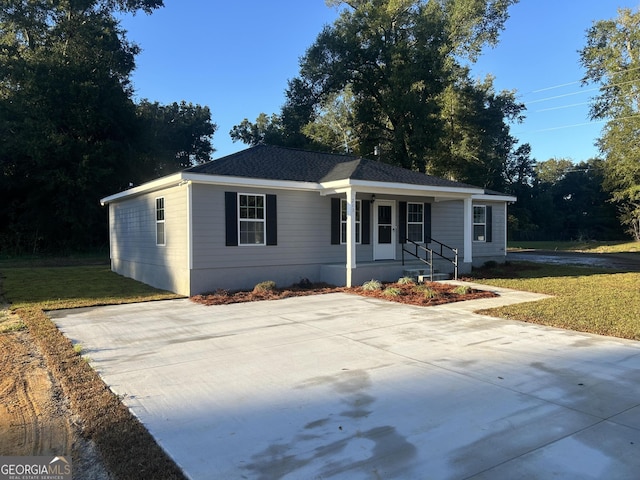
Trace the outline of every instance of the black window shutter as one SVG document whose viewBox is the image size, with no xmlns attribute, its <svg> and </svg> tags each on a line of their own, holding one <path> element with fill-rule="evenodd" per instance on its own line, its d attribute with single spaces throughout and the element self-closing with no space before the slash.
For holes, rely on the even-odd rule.
<svg viewBox="0 0 640 480">
<path fill-rule="evenodd" d="M 266 194 L 266 245 L 277 245 L 277 199 L 276 195 L 272 194 Z"/>
<path fill-rule="evenodd" d="M 370 209 L 371 205 L 370 201 L 366 200 L 362 200 L 361 203 L 361 244 L 370 244 Z"/>
<path fill-rule="evenodd" d="M 341 205 L 340 198 L 331 198 L 331 244 L 340 244 Z"/>
<path fill-rule="evenodd" d="M 226 246 L 238 246 L 238 230 L 237 207 L 237 192 L 225 192 L 225 220 L 226 242 Z"/>
<path fill-rule="evenodd" d="M 431 203 L 424 203 L 423 217 L 424 227 L 424 243 L 431 243 L 431 229 L 432 225 L 431 216 Z"/>
<path fill-rule="evenodd" d="M 492 222 L 493 218 L 492 213 L 492 206 L 486 206 L 486 242 L 492 242 Z"/>
<path fill-rule="evenodd" d="M 398 223 L 399 227 L 399 243 L 406 244 L 407 220 L 407 202 L 399 202 L 399 219 Z"/>
</svg>

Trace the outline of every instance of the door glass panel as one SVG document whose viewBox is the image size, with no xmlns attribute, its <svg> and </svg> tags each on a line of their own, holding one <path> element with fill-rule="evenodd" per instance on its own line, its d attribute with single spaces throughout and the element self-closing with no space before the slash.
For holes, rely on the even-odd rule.
<svg viewBox="0 0 640 480">
<path fill-rule="evenodd" d="M 387 205 L 378 205 L 378 223 L 381 225 L 391 225 L 392 219 L 392 210 L 391 206 Z"/>
<path fill-rule="evenodd" d="M 388 205 L 378 205 L 378 244 L 388 244 L 392 243 L 392 207 Z"/>
<path fill-rule="evenodd" d="M 378 228 L 378 243 L 383 244 L 389 244 L 391 243 L 392 233 L 392 229 L 390 225 L 379 225 Z"/>
</svg>

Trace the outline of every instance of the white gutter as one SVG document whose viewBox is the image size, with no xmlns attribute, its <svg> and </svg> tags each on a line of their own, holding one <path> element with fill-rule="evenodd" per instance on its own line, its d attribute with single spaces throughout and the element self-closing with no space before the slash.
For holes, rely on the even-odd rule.
<svg viewBox="0 0 640 480">
<path fill-rule="evenodd" d="M 237 177 L 229 176 L 191 173 L 185 172 L 184 178 L 195 183 L 234 186 L 269 188 L 274 188 L 292 190 L 320 190 L 320 185 L 314 182 L 291 181 L 283 180 L 274 180 L 244 177 Z"/>
<path fill-rule="evenodd" d="M 201 184 L 212 184 L 224 186 L 268 188 L 273 188 L 289 190 L 306 190 L 317 191 L 321 189 L 319 184 L 311 182 L 304 182 L 260 179 L 254 178 L 225 176 L 219 175 L 197 174 L 186 172 L 180 172 L 175 174 L 164 177 L 158 179 L 104 198 L 100 200 L 101 205 L 106 205 L 114 201 L 163 189 L 172 186 L 179 185 L 184 182 L 189 182 Z"/>
<path fill-rule="evenodd" d="M 490 201 L 517 202 L 517 197 L 508 195 L 495 195 L 487 194 L 477 195 L 476 194 L 472 195 L 472 200 Z"/>
<path fill-rule="evenodd" d="M 103 198 L 100 201 L 102 206 L 106 205 L 114 201 L 124 198 L 163 189 L 170 186 L 179 184 L 183 179 L 183 173 L 182 172 L 163 177 L 129 189 Z"/>
<path fill-rule="evenodd" d="M 333 182 L 319 183 L 322 189 L 321 194 L 322 196 L 345 192 L 348 189 L 357 188 L 358 191 L 366 191 L 367 193 L 394 194 L 410 195 L 412 194 L 421 195 L 430 194 L 429 196 L 436 195 L 442 197 L 461 198 L 470 195 L 480 195 L 484 194 L 484 189 L 473 187 L 456 187 L 434 186 L 410 184 L 377 182 L 357 180 L 342 180 Z"/>
</svg>

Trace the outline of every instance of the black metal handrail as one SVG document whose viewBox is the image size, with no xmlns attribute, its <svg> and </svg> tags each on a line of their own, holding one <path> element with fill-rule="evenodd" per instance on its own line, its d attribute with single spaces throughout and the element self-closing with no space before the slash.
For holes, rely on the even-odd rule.
<svg viewBox="0 0 640 480">
<path fill-rule="evenodd" d="M 404 266 L 405 261 L 404 256 L 405 252 L 430 266 L 430 278 L 433 278 L 433 256 L 434 254 L 452 263 L 454 267 L 454 280 L 457 280 L 458 276 L 458 250 L 432 238 L 428 238 L 426 243 L 423 245 L 415 242 L 404 237 L 404 241 L 402 245 L 402 265 Z M 426 246 L 433 243 L 437 244 L 439 247 L 439 252 Z M 408 244 L 415 246 L 415 251 L 411 251 L 404 246 Z M 453 258 L 448 257 L 444 252 L 449 252 L 453 253 Z M 424 258 L 420 256 L 420 252 L 424 252 Z"/>
</svg>

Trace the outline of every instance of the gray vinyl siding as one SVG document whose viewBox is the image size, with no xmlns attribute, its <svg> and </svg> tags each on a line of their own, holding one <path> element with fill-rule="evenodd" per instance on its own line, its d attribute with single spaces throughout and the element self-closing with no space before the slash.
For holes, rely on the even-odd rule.
<svg viewBox="0 0 640 480">
<path fill-rule="evenodd" d="M 280 284 L 292 284 L 306 277 L 312 281 L 320 281 L 320 264 L 346 263 L 346 245 L 331 245 L 331 198 L 322 196 L 317 192 L 308 192 L 262 188 L 237 188 L 194 184 L 193 189 L 192 214 L 193 218 L 193 252 L 192 291 L 210 291 L 219 288 L 229 289 L 250 287 L 261 281 L 274 280 Z M 277 198 L 277 245 L 263 246 L 225 246 L 225 195 L 226 191 L 251 194 L 275 194 Z M 358 245 L 357 250 L 357 261 L 370 261 L 372 257 L 371 245 Z"/>
<path fill-rule="evenodd" d="M 464 208 L 462 200 L 450 201 L 436 202 L 432 204 L 432 238 L 452 248 L 458 249 L 459 258 L 462 259 L 464 255 L 464 220 L 463 216 Z"/>
<path fill-rule="evenodd" d="M 464 207 L 462 200 L 450 201 L 432 203 L 432 237 L 437 240 L 451 247 L 458 249 L 460 259 L 464 258 L 464 221 L 463 217 Z M 474 201 L 472 205 L 479 205 L 492 206 L 492 242 L 473 242 L 473 265 L 480 265 L 486 261 L 492 259 L 499 260 L 505 256 L 506 250 L 504 203 L 496 202 Z"/>
<path fill-rule="evenodd" d="M 188 250 L 187 240 L 188 234 L 187 189 L 184 185 L 116 202 L 110 204 L 110 252 L 112 268 L 115 272 L 138 280 L 158 288 L 165 289 L 184 294 L 189 294 Z M 156 201 L 157 197 L 164 197 L 165 223 L 165 245 L 156 245 Z"/>
<path fill-rule="evenodd" d="M 506 254 L 505 215 L 505 204 L 501 202 L 474 201 L 474 206 L 478 206 L 483 205 L 492 207 L 492 242 L 473 242 L 473 247 L 474 265 L 480 265 L 488 260 L 503 260 Z"/>
</svg>

